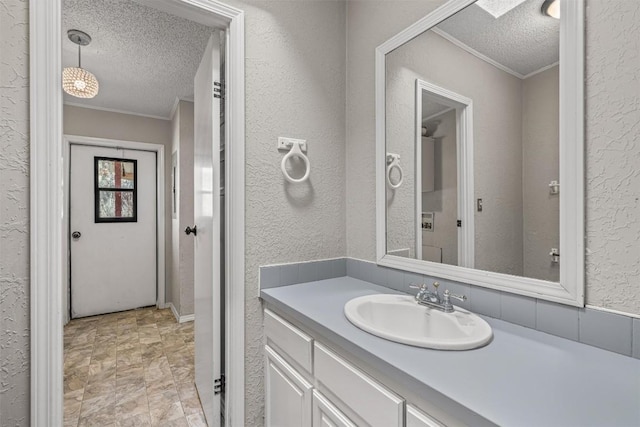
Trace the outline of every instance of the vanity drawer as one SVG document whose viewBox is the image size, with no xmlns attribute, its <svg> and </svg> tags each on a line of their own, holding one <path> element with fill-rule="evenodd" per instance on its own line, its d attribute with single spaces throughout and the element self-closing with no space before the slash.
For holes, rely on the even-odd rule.
<svg viewBox="0 0 640 427">
<path fill-rule="evenodd" d="M 264 328 L 266 339 L 268 344 L 278 349 L 282 356 L 298 365 L 310 374 L 312 370 L 313 339 L 309 336 L 297 328 L 268 309 L 264 309 Z"/>
<path fill-rule="evenodd" d="M 344 360 L 322 345 L 315 342 L 314 371 L 316 379 L 321 383 L 346 406 L 357 414 L 368 424 L 373 427 L 399 427 L 404 425 L 404 400 Z"/>
</svg>

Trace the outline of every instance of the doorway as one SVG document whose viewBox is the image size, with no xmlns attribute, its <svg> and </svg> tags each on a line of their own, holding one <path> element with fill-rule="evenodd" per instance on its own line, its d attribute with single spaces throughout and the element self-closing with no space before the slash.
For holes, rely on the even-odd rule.
<svg viewBox="0 0 640 427">
<path fill-rule="evenodd" d="M 31 76 L 32 184 L 32 266 L 34 273 L 32 284 L 32 425 L 62 424 L 62 332 L 63 263 L 62 258 L 63 221 L 60 217 L 62 200 L 48 195 L 59 194 L 62 174 L 61 155 L 61 122 L 60 57 L 46 52 L 60 52 L 60 23 L 55 18 L 60 16 L 61 2 L 55 0 L 45 4 L 35 1 L 30 3 L 32 16 L 31 37 L 32 71 Z M 159 2 L 144 2 L 167 12 L 208 25 L 222 25 L 228 29 L 226 40 L 229 54 L 226 92 L 228 99 L 226 105 L 228 129 L 226 138 L 228 168 L 225 172 L 226 193 L 225 218 L 232 218 L 226 228 L 224 243 L 228 256 L 225 262 L 224 304 L 227 309 L 225 358 L 231 362 L 225 370 L 228 381 L 225 406 L 225 424 L 230 425 L 235 418 L 240 425 L 244 418 L 244 342 L 243 338 L 244 288 L 244 178 L 244 96 L 243 81 L 244 59 L 242 33 L 244 24 L 242 12 L 217 2 L 204 0 L 195 5 L 181 0 L 167 0 Z"/>
<path fill-rule="evenodd" d="M 448 263 L 470 268 L 474 267 L 475 259 L 474 192 L 472 100 L 426 81 L 416 78 L 415 150 L 416 154 L 415 227 L 416 253 L 418 259 L 432 262 L 433 268 L 437 269 L 439 264 Z M 447 227 L 438 226 L 438 237 L 435 232 L 437 219 L 435 211 L 439 211 L 439 216 L 457 218 L 456 223 L 450 222 Z M 448 154 L 442 149 L 443 136 L 437 134 L 439 126 L 449 124 L 447 148 Z M 454 190 L 447 194 L 443 189 L 443 182 Z M 444 176 L 443 170 L 447 171 L 448 176 Z"/>
<path fill-rule="evenodd" d="M 69 155 L 69 211 L 70 319 L 117 312 L 155 305 L 157 298 L 157 191 L 157 153 L 148 151 L 126 150 L 113 147 L 83 145 L 71 143 Z"/>
</svg>

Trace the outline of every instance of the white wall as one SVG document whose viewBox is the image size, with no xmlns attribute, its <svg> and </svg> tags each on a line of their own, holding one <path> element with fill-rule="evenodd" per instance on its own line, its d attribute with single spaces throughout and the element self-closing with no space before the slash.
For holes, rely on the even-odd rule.
<svg viewBox="0 0 640 427">
<path fill-rule="evenodd" d="M 321 259 L 346 255 L 345 212 L 345 3 L 340 1 L 232 1 L 246 13 L 246 218 L 246 323 L 245 327 L 246 339 L 246 426 L 263 425 L 263 397 L 262 376 L 263 364 L 261 303 L 259 299 L 258 266 L 266 264 Z M 309 181 L 302 184 L 288 184 L 279 169 L 283 154 L 275 150 L 279 135 L 307 139 L 311 171 Z"/>
<path fill-rule="evenodd" d="M 29 218 L 29 51 L 28 43 L 29 19 L 27 1 L 0 0 L 0 122 L 0 364 L 0 426 L 29 426 L 30 397 L 29 380 L 30 369 L 29 298 L 29 241 L 30 237 Z"/>
<path fill-rule="evenodd" d="M 549 183 L 553 180 L 559 181 L 559 104 L 558 100 L 559 86 L 559 67 L 557 66 L 523 80 L 522 85 L 523 118 L 522 129 L 523 159 L 522 163 L 523 171 L 523 246 L 524 276 L 559 282 L 560 264 L 553 264 L 549 255 L 551 248 L 559 248 L 559 196 L 550 194 Z"/>
<path fill-rule="evenodd" d="M 172 153 L 177 153 L 178 163 L 176 174 L 176 188 L 177 216 L 171 220 L 172 244 L 171 258 L 172 278 L 167 294 L 180 316 L 194 314 L 194 239 L 192 235 L 187 236 L 184 232 L 185 227 L 194 225 L 194 201 L 193 197 L 194 161 L 194 107 L 192 102 L 184 101 L 179 101 L 172 119 Z"/>
<path fill-rule="evenodd" d="M 171 279 L 171 269 L 169 261 L 171 257 L 171 188 L 170 184 L 171 170 L 171 121 L 133 115 L 65 105 L 63 112 L 63 133 L 71 135 L 161 144 L 165 146 L 165 248 L 164 252 L 165 260 L 165 276 L 168 284 Z"/>
<path fill-rule="evenodd" d="M 422 231 L 422 245 L 442 248 L 442 262 L 446 264 L 458 265 L 458 228 L 456 222 L 451 219 L 457 218 L 457 157 L 456 112 L 452 110 L 433 118 L 433 120 L 439 120 L 440 124 L 434 134 L 435 180 L 434 191 L 422 193 L 422 211 L 434 212 L 434 231 Z"/>
<path fill-rule="evenodd" d="M 614 1 L 588 0 L 586 34 L 586 259 L 586 303 L 640 315 L 640 181 L 640 78 L 640 3 L 636 0 L 620 0 Z"/>
</svg>

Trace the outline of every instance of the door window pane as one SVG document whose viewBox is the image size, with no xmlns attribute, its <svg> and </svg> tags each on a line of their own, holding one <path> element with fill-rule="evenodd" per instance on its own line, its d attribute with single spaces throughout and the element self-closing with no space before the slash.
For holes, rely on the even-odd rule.
<svg viewBox="0 0 640 427">
<path fill-rule="evenodd" d="M 134 160 L 97 158 L 97 172 L 98 188 L 119 189 L 119 188 L 134 189 L 135 185 L 136 161 Z"/>
<path fill-rule="evenodd" d="M 137 160 L 95 157 L 95 222 L 137 222 L 137 190 L 136 186 L 137 178 Z"/>
</svg>

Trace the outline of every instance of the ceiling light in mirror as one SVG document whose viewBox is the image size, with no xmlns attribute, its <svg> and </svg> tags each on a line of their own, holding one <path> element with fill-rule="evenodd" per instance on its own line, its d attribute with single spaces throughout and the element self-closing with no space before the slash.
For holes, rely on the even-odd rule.
<svg viewBox="0 0 640 427">
<path fill-rule="evenodd" d="M 552 17 L 556 19 L 560 19 L 560 4 L 559 0 L 546 0 L 543 4 L 541 9 L 543 14 Z"/>
<path fill-rule="evenodd" d="M 482 8 L 490 14 L 497 19 L 499 18 L 525 1 L 526 0 L 478 0 L 475 4 Z"/>
</svg>

